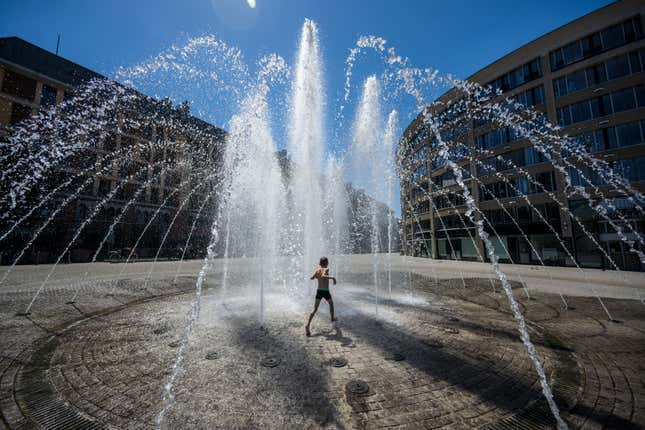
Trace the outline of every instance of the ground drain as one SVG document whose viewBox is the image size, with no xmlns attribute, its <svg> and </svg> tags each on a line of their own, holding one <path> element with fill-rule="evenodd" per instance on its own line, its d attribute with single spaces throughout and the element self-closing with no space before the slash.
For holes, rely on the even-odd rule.
<svg viewBox="0 0 645 430">
<path fill-rule="evenodd" d="M 270 356 L 263 359 L 260 364 L 264 367 L 271 368 L 273 368 L 279 365 L 281 361 L 281 359 L 277 357 L 271 356 Z"/>
<path fill-rule="evenodd" d="M 17 375 L 15 393 L 18 404 L 25 407 L 28 412 L 25 417 L 29 423 L 18 428 L 74 429 L 85 429 L 90 430 L 107 428 L 103 425 L 81 414 L 59 397 L 57 390 L 51 383 L 48 376 L 50 363 L 59 345 L 59 338 L 53 338 L 48 342 L 44 343 L 40 348 L 33 352 L 29 360 Z"/>
<path fill-rule="evenodd" d="M 160 327 L 158 327 L 153 330 L 153 334 L 158 335 L 166 333 L 169 329 L 168 327 L 164 326 Z"/>
<path fill-rule="evenodd" d="M 218 352 L 214 351 L 213 351 L 206 353 L 205 358 L 208 360 L 215 360 L 219 358 L 219 356 Z"/>
<path fill-rule="evenodd" d="M 401 361 L 405 360 L 405 356 L 402 353 L 398 352 L 394 352 L 389 354 L 388 355 L 386 358 L 387 360 L 394 361 Z"/>
<path fill-rule="evenodd" d="M 369 386 L 366 381 L 358 380 L 354 380 L 347 383 L 346 387 L 348 391 L 354 394 L 364 394 L 368 392 L 369 390 Z"/>
<path fill-rule="evenodd" d="M 346 366 L 348 363 L 346 359 L 342 357 L 336 357 L 331 360 L 331 365 L 338 368 Z"/>
<path fill-rule="evenodd" d="M 443 348 L 444 344 L 440 341 L 435 339 L 429 339 L 421 341 L 428 346 L 435 348 Z"/>
<path fill-rule="evenodd" d="M 172 348 L 177 348 L 180 344 L 180 342 L 179 341 L 175 341 L 168 344 L 168 346 Z"/>
</svg>

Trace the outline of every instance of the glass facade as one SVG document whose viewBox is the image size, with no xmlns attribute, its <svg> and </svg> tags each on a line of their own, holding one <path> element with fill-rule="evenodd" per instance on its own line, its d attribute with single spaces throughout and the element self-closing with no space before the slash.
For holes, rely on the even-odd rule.
<svg viewBox="0 0 645 430">
<path fill-rule="evenodd" d="M 45 108 L 53 106 L 56 102 L 57 90 L 54 88 L 46 84 L 43 84 L 42 87 L 40 99 L 40 106 Z"/>
<path fill-rule="evenodd" d="M 428 173 L 428 167 L 426 163 L 422 164 L 416 168 L 412 175 L 412 177 L 415 182 L 420 179 L 424 178 Z"/>
<path fill-rule="evenodd" d="M 575 203 L 580 190 L 568 187 L 606 186 L 602 171 L 589 167 L 567 169 L 568 178 L 549 165 L 552 157 L 567 157 L 571 164 L 590 164 L 575 157 L 579 151 L 608 153 L 595 156 L 614 173 L 623 177 L 640 191 L 645 181 L 645 84 L 645 46 L 642 9 L 627 14 L 623 8 L 618 18 L 590 21 L 587 36 L 573 40 L 564 31 L 559 39 L 551 37 L 536 41 L 536 50 L 531 54 L 524 50 L 490 66 L 480 75 L 497 77 L 485 84 L 515 103 L 503 106 L 524 114 L 520 104 L 527 108 L 536 107 L 563 127 L 576 125 L 558 133 L 574 133 L 562 148 L 555 142 L 544 141 L 546 154 L 537 149 L 514 128 L 500 121 L 495 110 L 462 108 L 464 93 L 448 93 L 437 109 L 448 109 L 436 116 L 442 136 L 452 146 L 449 159 L 455 161 L 468 157 L 474 158 L 471 171 L 483 181 L 467 181 L 476 204 L 482 209 L 485 227 L 502 262 L 574 266 L 577 262 L 583 267 L 614 268 L 594 243 L 553 199 L 564 200 L 576 214 L 594 239 L 622 270 L 645 270 L 645 266 L 629 250 L 629 245 L 622 242 L 613 227 L 583 201 L 580 208 Z M 426 158 L 433 187 L 431 206 L 426 202 L 418 208 L 431 211 L 433 206 L 442 214 L 441 220 L 433 213 L 435 231 L 427 231 L 425 252 L 431 254 L 434 240 L 436 252 L 435 258 L 478 260 L 487 255 L 477 255 L 483 244 L 470 224 L 457 216 L 454 209 L 465 210 L 465 201 L 457 186 L 454 174 L 446 168 L 448 159 L 434 156 L 436 140 L 431 138 L 425 142 L 430 149 L 422 152 Z M 613 222 L 624 225 L 624 230 L 631 238 L 635 231 L 645 232 L 645 217 L 632 207 L 631 213 L 618 199 L 614 202 L 629 221 L 623 222 L 608 209 L 608 213 Z M 584 27 L 577 24 L 573 33 L 585 35 Z M 555 72 L 546 79 L 544 66 Z M 556 39 L 565 45 L 545 45 Z M 502 63 L 522 66 L 503 69 Z M 555 103 L 545 103 L 547 96 L 555 99 Z"/>
<path fill-rule="evenodd" d="M 498 199 L 520 197 L 524 195 L 555 191 L 557 187 L 553 171 L 534 174 L 531 181 L 526 177 L 518 177 L 502 181 L 486 184 L 480 186 L 480 200 L 484 201 Z"/>
<path fill-rule="evenodd" d="M 25 100 L 33 103 L 36 93 L 37 81 L 21 74 L 10 70 L 6 70 L 2 84 L 2 92 Z"/>
<path fill-rule="evenodd" d="M 507 73 L 487 84 L 495 91 L 505 92 L 531 81 L 542 77 L 542 71 L 539 57 Z"/>
<path fill-rule="evenodd" d="M 598 152 L 612 149 L 637 145 L 645 143 L 645 120 L 641 120 L 627 123 L 611 127 L 604 128 L 587 133 L 581 134 L 573 137 L 575 145 L 579 146 L 588 152 Z M 570 152 L 565 148 L 562 153 L 564 157 L 571 156 Z"/>
<path fill-rule="evenodd" d="M 645 181 L 645 157 L 636 157 L 632 158 L 619 160 L 614 163 L 613 169 L 615 173 L 632 182 L 639 181 Z"/>
<path fill-rule="evenodd" d="M 413 154 L 412 159 L 413 163 L 414 163 L 418 162 L 426 157 L 428 153 L 428 148 L 427 146 L 423 146 Z"/>
<path fill-rule="evenodd" d="M 508 144 L 520 138 L 519 134 L 513 129 L 509 127 L 494 130 L 483 134 L 477 137 L 477 148 L 484 150 L 491 149 L 501 145 Z"/>
<path fill-rule="evenodd" d="M 527 147 L 512 151 L 482 160 L 478 164 L 478 176 L 485 176 L 508 170 L 511 170 L 523 166 L 539 164 L 548 161 L 544 153 L 533 147 Z"/>
<path fill-rule="evenodd" d="M 556 99 L 599 84 L 641 72 L 645 69 L 645 47 L 625 54 L 620 55 L 586 68 L 568 74 L 552 81 L 554 95 Z"/>
<path fill-rule="evenodd" d="M 642 38 L 643 34 L 640 18 L 640 15 L 611 26 L 568 44 L 561 48 L 551 51 L 549 54 L 550 65 L 551 71 L 555 71 L 574 63 L 594 56 L 602 52 L 622 46 L 626 44 Z"/>
<path fill-rule="evenodd" d="M 564 106 L 557 109 L 557 121 L 559 126 L 567 126 L 576 123 L 642 107 L 645 107 L 645 86 L 640 86 L 627 88 L 610 93 L 606 95 Z"/>
<path fill-rule="evenodd" d="M 544 85 L 540 85 L 515 95 L 512 99 L 517 102 L 522 104 L 527 107 L 532 107 L 544 103 L 545 96 L 544 95 Z"/>
</svg>

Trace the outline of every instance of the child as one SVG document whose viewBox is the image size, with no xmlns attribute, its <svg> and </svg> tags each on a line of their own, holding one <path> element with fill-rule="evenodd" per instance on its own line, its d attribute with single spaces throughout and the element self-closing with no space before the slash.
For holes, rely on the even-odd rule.
<svg viewBox="0 0 645 430">
<path fill-rule="evenodd" d="M 311 337 L 310 326 L 311 321 L 318 309 L 321 299 L 325 298 L 329 304 L 331 320 L 333 322 L 337 320 L 334 317 L 334 307 L 332 298 L 329 289 L 329 280 L 330 278 L 335 286 L 337 282 L 336 278 L 329 276 L 328 260 L 325 256 L 320 258 L 319 266 L 313 274 L 310 279 L 317 279 L 318 284 L 313 311 L 310 313 L 306 328 L 306 335 Z"/>
</svg>

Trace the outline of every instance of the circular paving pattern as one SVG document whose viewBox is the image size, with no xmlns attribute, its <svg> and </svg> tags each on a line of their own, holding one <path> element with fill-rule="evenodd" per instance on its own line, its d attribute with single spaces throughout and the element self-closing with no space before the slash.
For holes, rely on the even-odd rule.
<svg viewBox="0 0 645 430">
<path fill-rule="evenodd" d="M 374 317 L 373 300 L 360 289 L 354 297 L 350 288 L 334 297 L 342 323 L 328 324 L 323 306 L 312 326 L 312 338 L 304 337 L 303 322 L 308 304 L 285 305 L 283 298 L 269 302 L 261 327 L 256 321 L 256 301 L 232 297 L 221 303 L 215 290 L 205 291 L 200 316 L 185 352 L 184 367 L 174 387 L 175 404 L 166 417 L 166 428 L 377 428 L 403 426 L 430 428 L 552 428 L 555 423 L 544 401 L 535 371 L 517 334 L 516 325 L 501 295 L 492 292 L 487 282 L 469 282 L 468 290 L 418 282 L 415 294 L 425 299 L 411 306 L 407 296 L 392 297 Z M 21 353 L 4 370 L 0 383 L 4 399 L 0 405 L 6 428 L 27 428 L 153 428 L 182 334 L 193 294 L 182 294 L 118 307 L 60 326 Z M 632 423 L 643 423 L 644 328 L 641 311 L 632 303 L 616 301 L 607 305 L 622 308 L 620 325 L 602 320 L 592 299 L 570 299 L 578 311 L 562 310 L 557 296 L 533 294 L 536 300 L 522 301 L 531 334 L 565 419 L 574 428 L 636 428 Z"/>
</svg>

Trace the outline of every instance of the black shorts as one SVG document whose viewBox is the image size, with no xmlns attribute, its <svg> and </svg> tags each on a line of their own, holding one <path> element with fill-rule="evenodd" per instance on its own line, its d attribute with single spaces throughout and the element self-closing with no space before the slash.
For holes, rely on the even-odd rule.
<svg viewBox="0 0 645 430">
<path fill-rule="evenodd" d="M 330 292 L 327 290 L 325 290 L 317 289 L 316 296 L 315 295 L 316 300 L 326 299 L 328 301 L 332 300 L 332 298 Z"/>
</svg>

